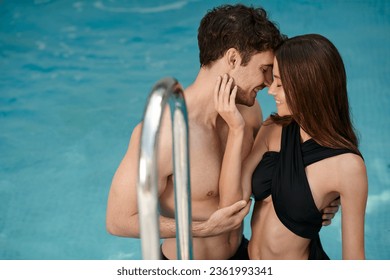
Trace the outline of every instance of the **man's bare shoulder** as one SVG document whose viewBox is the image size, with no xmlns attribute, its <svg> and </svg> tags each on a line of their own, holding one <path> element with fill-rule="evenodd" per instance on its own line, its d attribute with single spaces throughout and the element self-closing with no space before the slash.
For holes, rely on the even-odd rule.
<svg viewBox="0 0 390 280">
<path fill-rule="evenodd" d="M 157 137 L 159 148 L 159 156 L 166 153 L 170 154 L 172 147 L 172 129 L 171 118 L 170 113 L 168 107 L 162 117 L 160 124 L 159 130 L 156 136 L 154 135 L 147 135 L 147 137 Z M 134 148 L 138 149 L 142 139 L 141 139 L 143 132 L 144 121 L 140 121 L 134 128 L 130 140 L 130 145 Z M 136 147 L 133 146 L 136 144 Z"/>
<path fill-rule="evenodd" d="M 166 142 L 168 142 L 168 144 L 171 144 L 172 140 L 172 120 L 170 110 L 167 106 L 162 116 L 162 117 L 160 125 L 160 134 L 159 136 L 161 140 L 165 143 Z"/>
<path fill-rule="evenodd" d="M 247 125 L 254 128 L 255 130 L 259 129 L 263 121 L 262 112 L 259 102 L 256 100 L 253 106 L 251 106 L 237 105 L 238 110 L 239 110 L 243 117 Z"/>
<path fill-rule="evenodd" d="M 167 107 L 164 112 L 161 118 L 161 123 L 160 121 L 158 135 L 159 139 L 163 138 L 164 141 L 169 140 L 171 140 L 171 134 L 172 124 L 170 112 L 168 107 Z M 140 138 L 143 128 L 143 121 L 142 121 L 137 124 L 133 130 L 132 134 L 135 138 L 136 137 Z"/>
</svg>

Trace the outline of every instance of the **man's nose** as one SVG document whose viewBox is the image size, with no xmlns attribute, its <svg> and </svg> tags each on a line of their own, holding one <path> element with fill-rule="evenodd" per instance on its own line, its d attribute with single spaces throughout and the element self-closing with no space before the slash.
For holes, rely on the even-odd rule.
<svg viewBox="0 0 390 280">
<path fill-rule="evenodd" d="M 264 78 L 264 84 L 268 87 L 270 87 L 272 85 L 273 81 L 273 79 L 272 72 L 268 73 L 267 72 Z"/>
</svg>

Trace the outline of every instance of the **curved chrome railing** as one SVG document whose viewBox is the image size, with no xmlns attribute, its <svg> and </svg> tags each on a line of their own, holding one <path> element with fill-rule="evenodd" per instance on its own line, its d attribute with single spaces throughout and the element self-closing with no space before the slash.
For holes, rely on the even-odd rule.
<svg viewBox="0 0 390 280">
<path fill-rule="evenodd" d="M 172 78 L 164 78 L 156 83 L 151 92 L 145 109 L 141 137 L 138 186 L 137 190 L 141 240 L 143 259 L 161 259 L 160 247 L 159 224 L 158 195 L 157 189 L 158 185 L 158 176 L 157 159 L 158 141 L 162 116 L 167 103 L 169 103 L 171 113 L 172 125 L 173 149 L 174 175 L 175 203 L 176 236 L 177 242 L 177 259 L 192 259 L 191 203 L 189 167 L 188 136 L 188 125 L 187 112 L 182 88 L 178 82 Z"/>
</svg>

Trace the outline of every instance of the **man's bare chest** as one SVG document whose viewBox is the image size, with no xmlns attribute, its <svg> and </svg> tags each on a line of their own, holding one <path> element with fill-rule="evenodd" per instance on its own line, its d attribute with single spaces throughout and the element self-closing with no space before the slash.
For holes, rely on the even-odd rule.
<svg viewBox="0 0 390 280">
<path fill-rule="evenodd" d="M 191 135 L 189 139 L 190 145 L 190 169 L 192 192 L 192 196 L 200 198 L 214 196 L 219 196 L 219 180 L 228 134 L 228 129 L 212 130 L 202 129 Z M 242 150 L 243 154 L 243 158 L 247 156 L 253 144 L 253 133 L 249 132 L 245 134 Z"/>
</svg>

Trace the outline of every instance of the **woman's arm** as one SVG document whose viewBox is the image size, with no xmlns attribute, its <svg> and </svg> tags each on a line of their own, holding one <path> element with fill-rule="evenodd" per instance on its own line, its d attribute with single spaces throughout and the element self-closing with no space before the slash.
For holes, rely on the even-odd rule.
<svg viewBox="0 0 390 280">
<path fill-rule="evenodd" d="M 243 191 L 243 199 L 248 201 L 252 193 L 252 176 L 255 170 L 262 158 L 265 152 L 267 152 L 269 149 L 268 143 L 270 136 L 275 128 L 276 125 L 271 123 L 270 119 L 268 119 L 264 122 L 268 124 L 266 124 L 261 126 L 260 130 L 256 136 L 252 149 L 247 158 L 244 160 L 242 168 L 241 182 Z"/>
<path fill-rule="evenodd" d="M 366 168 L 363 161 L 358 155 L 348 154 L 348 160 L 343 161 L 339 170 L 342 172 L 340 176 L 340 197 L 342 209 L 342 251 L 343 259 L 365 259 L 364 238 L 364 226 L 366 203 L 367 202 L 368 186 Z"/>
<path fill-rule="evenodd" d="M 233 79 L 228 77 L 228 75 L 224 75 L 224 78 L 218 77 L 214 91 L 214 103 L 217 111 L 229 126 L 229 129 L 227 141 L 221 169 L 219 184 L 219 198 L 220 196 L 219 209 L 230 205 L 242 199 L 243 195 L 241 184 L 242 147 L 244 135 L 245 121 L 236 106 L 235 101 L 237 90 L 237 85 L 232 90 Z"/>
</svg>

